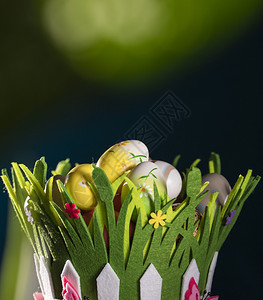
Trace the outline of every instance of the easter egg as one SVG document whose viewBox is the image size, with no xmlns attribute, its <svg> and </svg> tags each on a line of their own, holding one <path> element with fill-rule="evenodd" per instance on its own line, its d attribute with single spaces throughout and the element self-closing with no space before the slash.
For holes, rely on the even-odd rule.
<svg viewBox="0 0 263 300">
<path fill-rule="evenodd" d="M 139 193 L 139 196 L 144 205 L 147 214 L 150 214 L 150 212 L 154 211 L 154 183 L 156 184 L 160 197 L 164 198 L 166 194 L 166 185 L 164 179 L 160 170 L 157 165 L 152 162 L 143 162 L 138 165 L 129 173 L 127 177 L 134 183 Z M 124 183 L 122 190 L 121 196 L 123 202 L 129 190 L 128 185 Z"/>
<path fill-rule="evenodd" d="M 93 183 L 92 175 L 93 167 L 91 164 L 82 164 L 75 167 L 67 174 L 66 178 L 65 187 L 69 192 L 78 207 L 79 208 L 85 210 L 92 210 L 97 204 L 96 199 L 88 183 Z"/>
<path fill-rule="evenodd" d="M 129 141 L 124 141 L 114 145 L 105 152 L 100 158 L 97 163 L 97 167 L 103 168 L 111 183 L 115 180 L 120 176 L 127 171 L 132 169 L 141 162 L 148 161 L 149 157 L 149 153 L 147 148 L 143 142 L 136 140 L 127 140 Z"/>
<path fill-rule="evenodd" d="M 159 168 L 163 176 L 166 183 L 167 193 L 169 199 L 173 199 L 177 197 L 180 194 L 182 186 L 182 180 L 180 174 L 177 169 L 170 164 L 166 162 L 157 160 L 159 161 L 153 161 Z"/>
<path fill-rule="evenodd" d="M 208 181 L 209 181 L 209 185 L 203 190 L 205 191 L 209 191 L 205 197 L 204 197 L 196 208 L 201 214 L 203 214 L 208 203 L 209 202 L 211 193 L 219 192 L 215 203 L 215 207 L 216 209 L 218 205 L 224 206 L 225 203 L 231 190 L 231 187 L 229 183 L 225 177 L 219 174 L 215 173 L 209 173 L 211 174 L 207 174 L 202 177 L 202 184 Z"/>
<path fill-rule="evenodd" d="M 48 196 L 49 200 L 54 202 L 62 209 L 64 209 L 62 198 L 58 185 L 57 180 L 60 180 L 64 185 L 66 178 L 66 176 L 62 175 L 57 175 L 53 176 L 48 180 L 46 184 L 45 191 Z"/>
</svg>

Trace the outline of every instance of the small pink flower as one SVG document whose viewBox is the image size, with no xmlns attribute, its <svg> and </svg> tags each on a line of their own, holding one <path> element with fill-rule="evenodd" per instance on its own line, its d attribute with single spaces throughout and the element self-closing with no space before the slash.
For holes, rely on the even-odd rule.
<svg viewBox="0 0 263 300">
<path fill-rule="evenodd" d="M 193 277 L 190 279 L 189 286 L 189 287 L 185 294 L 185 300 L 201 300 L 201 299 L 198 286 L 195 281 Z M 219 297 L 217 296 L 213 296 L 211 297 L 203 299 L 205 300 L 218 300 Z"/>
<path fill-rule="evenodd" d="M 78 219 L 79 217 L 80 209 L 76 209 L 75 207 L 75 203 L 65 203 L 66 208 L 65 211 L 65 212 L 69 214 L 69 218 L 72 218 L 70 219 L 74 218 Z"/>
<path fill-rule="evenodd" d="M 63 300 L 81 300 L 81 299 L 77 292 L 72 285 L 66 278 L 67 277 L 63 277 L 63 293 L 62 291 Z"/>
</svg>

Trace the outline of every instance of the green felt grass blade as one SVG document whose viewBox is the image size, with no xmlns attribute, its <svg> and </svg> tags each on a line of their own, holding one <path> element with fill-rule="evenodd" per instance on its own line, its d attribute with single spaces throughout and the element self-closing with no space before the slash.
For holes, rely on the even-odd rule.
<svg viewBox="0 0 263 300">
<path fill-rule="evenodd" d="M 190 169 L 196 168 L 195 167 L 200 163 L 201 159 L 197 159 L 191 164 Z"/>
<path fill-rule="evenodd" d="M 18 178 L 13 168 L 11 169 L 13 184 L 13 188 L 15 192 L 16 198 L 19 206 L 22 208 L 24 208 L 25 199 L 27 198 L 28 194 L 26 190 L 25 190 L 23 185 L 22 187 L 19 183 Z M 22 214 L 23 212 L 25 210 L 21 209 Z"/>
<path fill-rule="evenodd" d="M 45 241 L 44 234 L 47 234 L 45 233 L 47 232 L 43 233 L 44 229 L 43 231 L 40 230 L 44 228 L 40 226 L 37 226 L 37 228 L 41 244 L 44 256 L 47 259 L 49 259 L 50 255 L 50 253 L 48 249 L 47 243 Z"/>
<path fill-rule="evenodd" d="M 7 176 L 6 175 L 2 175 L 1 177 L 4 184 L 7 190 L 9 197 L 10 198 L 12 203 L 15 208 L 17 213 L 22 217 L 21 210 L 18 202 L 14 191 L 10 182 Z"/>
<path fill-rule="evenodd" d="M 239 177 L 230 193 L 226 202 L 222 210 L 221 215 L 221 219 L 225 218 L 226 210 L 227 212 L 228 208 L 232 201 L 235 197 L 239 190 L 242 184 L 244 177 L 241 175 L 239 175 Z"/>
<path fill-rule="evenodd" d="M 44 189 L 46 181 L 47 169 L 47 165 L 44 157 L 41 157 L 40 160 L 37 160 L 34 166 L 33 174 L 40 184 L 43 189 Z"/>
<path fill-rule="evenodd" d="M 209 218 L 210 230 L 210 232 L 213 224 L 215 212 L 215 202 L 217 198 L 218 194 L 218 192 L 214 192 L 216 193 L 211 193 L 210 195 L 210 199 L 207 206 L 209 214 Z"/>
<path fill-rule="evenodd" d="M 209 173 L 214 173 L 221 174 L 221 164 L 220 157 L 217 153 L 213 152 L 212 151 L 209 159 Z"/>
<path fill-rule="evenodd" d="M 243 193 L 242 197 L 244 200 L 242 201 L 244 201 L 249 197 L 256 187 L 261 179 L 261 177 L 259 176 L 255 176 L 257 177 L 253 179 L 250 184 L 248 184 L 244 192 Z M 242 202 L 241 199 L 240 202 Z"/>
<path fill-rule="evenodd" d="M 178 164 L 179 160 L 181 157 L 181 155 L 177 155 L 174 159 L 172 165 L 176 168 Z"/>
<path fill-rule="evenodd" d="M 132 196 L 132 191 L 129 191 L 122 205 L 119 215 L 117 223 L 117 226 L 116 239 L 114 242 L 120 244 L 121 252 L 120 254 L 124 260 L 125 264 L 127 264 L 129 252 L 130 252 L 130 233 L 129 235 L 130 229 L 130 220 L 127 215 L 128 206 L 131 200 Z M 113 245 L 113 247 L 115 247 L 116 249 L 116 245 Z M 112 249 L 112 245 L 111 243 L 110 246 Z"/>
<path fill-rule="evenodd" d="M 111 184 L 113 193 L 115 195 L 119 187 L 125 179 L 127 175 L 127 172 L 125 173 L 119 177 Z"/>
<path fill-rule="evenodd" d="M 104 171 L 100 168 L 94 167 L 94 169 L 92 173 L 92 177 L 95 184 L 101 201 L 105 203 L 107 214 L 108 229 L 109 235 L 110 236 L 112 235 L 114 231 L 116 226 L 114 209 L 113 202 L 114 194 L 112 189 L 111 184 L 107 176 Z"/>
<path fill-rule="evenodd" d="M 210 234 L 209 247 L 208 251 L 208 255 L 210 258 L 214 254 L 218 240 L 219 233 L 221 224 L 221 207 L 220 204 L 217 208 L 213 223 Z M 217 250 L 219 250 L 218 248 Z"/>
<path fill-rule="evenodd" d="M 10 182 L 7 176 L 6 175 L 2 175 L 1 177 L 4 184 L 8 192 L 8 194 L 17 217 L 22 228 L 30 242 L 35 252 L 37 252 L 33 240 L 33 234 L 32 230 L 29 230 L 29 228 L 26 224 L 27 220 L 24 219 L 23 216 L 21 209 L 16 198 L 16 196 L 14 192 Z"/>
<path fill-rule="evenodd" d="M 57 165 L 56 169 L 53 172 L 52 170 L 52 175 L 62 175 L 66 176 L 70 170 L 71 169 L 71 165 L 70 160 L 68 157 L 66 160 L 60 161 Z"/>
<path fill-rule="evenodd" d="M 114 194 L 112 189 L 111 184 L 107 176 L 104 171 L 100 168 L 95 167 L 92 173 L 92 177 L 95 184 L 97 188 L 101 201 L 105 202 L 106 203 L 112 202 L 113 198 L 114 198 Z"/>
<path fill-rule="evenodd" d="M 201 187 L 200 192 L 201 194 L 209 184 L 209 181 L 207 181 L 205 182 L 204 183 Z"/>
<path fill-rule="evenodd" d="M 168 209 L 172 206 L 173 202 L 174 201 L 168 201 L 161 209 L 163 213 L 166 213 Z"/>
<path fill-rule="evenodd" d="M 209 217 L 209 212 L 207 206 L 204 215 L 204 219 L 202 231 L 200 236 L 199 245 L 200 245 L 198 250 L 199 254 L 197 258 L 197 263 L 199 268 L 200 274 L 199 284 L 198 284 L 201 291 L 203 291 L 204 288 L 206 283 L 206 275 L 203 270 L 206 266 L 207 262 L 207 251 L 209 243 Z"/>
<path fill-rule="evenodd" d="M 75 227 L 77 230 L 82 241 L 82 242 L 88 249 L 93 248 L 93 243 L 91 235 L 85 222 L 80 213 L 79 215 L 79 219 L 73 219 L 72 222 L 74 223 Z M 74 203 L 74 202 L 71 196 L 63 184 L 60 180 L 57 180 L 60 191 L 64 198 L 66 203 Z M 53 202 L 51 202 L 51 204 L 53 208 L 56 207 L 56 211 L 58 211 L 60 210 L 62 216 L 62 212 L 60 208 Z M 77 205 L 75 208 L 77 209 Z"/>
<path fill-rule="evenodd" d="M 42 248 L 41 246 L 41 242 L 39 236 L 39 235 L 36 224 L 32 224 L 33 233 L 34 239 L 34 244 L 35 244 L 38 256 L 38 257 L 43 256 Z"/>
<path fill-rule="evenodd" d="M 5 168 L 1 170 L 1 174 L 6 176 L 10 183 L 10 179 L 6 168 Z"/>
<path fill-rule="evenodd" d="M 141 213 L 141 215 L 140 213 L 142 220 L 142 225 L 145 226 L 148 222 L 148 217 L 146 213 L 144 205 L 140 198 L 139 192 L 134 184 L 130 179 L 126 177 L 125 180 L 127 183 L 130 190 L 132 190 L 132 200 L 128 208 L 127 215 L 130 217 L 132 214 L 135 206 L 138 214 L 139 209 Z"/>
<path fill-rule="evenodd" d="M 74 245 L 72 241 L 68 235 L 65 229 L 59 226 L 58 228 L 60 232 L 65 244 L 68 251 L 70 257 L 73 262 L 74 262 L 74 256 L 76 256 L 78 251 Z"/>
<path fill-rule="evenodd" d="M 221 231 L 220 232 L 218 241 L 217 245 L 217 249 L 219 250 L 223 244 L 237 220 L 239 215 L 240 214 L 245 201 L 253 191 L 257 185 L 260 179 L 260 176 L 257 176 L 256 179 L 252 180 L 252 181 L 249 186 L 248 184 L 242 196 L 238 199 L 235 201 L 238 201 L 237 205 L 235 205 L 233 209 L 237 210 L 234 216 L 229 225 L 225 225 L 226 220 L 225 218 L 221 221 L 223 222 Z M 239 194 L 240 196 L 241 192 L 241 190 Z M 232 209 L 228 210 L 231 211 L 231 210 Z M 227 213 L 226 216 L 227 218 Z"/>
<path fill-rule="evenodd" d="M 108 256 L 106 247 L 105 242 L 103 236 L 102 230 L 100 227 L 99 221 L 98 218 L 96 210 L 94 213 L 94 247 L 96 252 L 101 259 L 102 263 L 106 263 L 105 264 L 108 262 Z"/>
<path fill-rule="evenodd" d="M 188 173 L 187 180 L 186 191 L 188 196 L 193 197 L 195 197 L 200 192 L 201 188 L 201 173 L 200 169 L 193 167 L 191 171 Z"/>
<path fill-rule="evenodd" d="M 161 202 L 157 187 L 155 181 L 154 182 L 154 204 L 155 212 L 156 212 L 161 209 Z"/>
<path fill-rule="evenodd" d="M 51 203 L 51 204 L 55 210 L 63 225 L 74 246 L 75 247 L 80 249 L 83 248 L 83 245 L 81 240 L 79 236 L 76 232 L 74 228 L 68 218 L 54 202 Z"/>
<path fill-rule="evenodd" d="M 156 251 L 156 249 L 160 248 L 162 239 L 162 228 L 160 225 L 156 230 L 155 228 L 153 234 L 149 248 L 148 255 L 147 254 L 146 264 L 149 263 L 153 263 L 155 266 L 156 267 L 158 266 L 158 262 L 156 265 L 156 262 L 161 261 L 164 263 L 161 251 Z"/>
<path fill-rule="evenodd" d="M 38 181 L 32 173 L 25 165 L 21 164 L 19 164 L 20 168 L 21 168 L 32 185 L 34 189 L 34 190 L 38 196 L 42 203 L 45 198 L 45 196 L 44 191 L 42 187 Z"/>
<path fill-rule="evenodd" d="M 11 162 L 12 168 L 14 171 L 14 172 L 16 175 L 20 186 L 23 187 L 25 186 L 25 181 L 24 176 L 23 176 L 21 171 L 17 163 L 13 162 L 12 164 Z"/>
</svg>

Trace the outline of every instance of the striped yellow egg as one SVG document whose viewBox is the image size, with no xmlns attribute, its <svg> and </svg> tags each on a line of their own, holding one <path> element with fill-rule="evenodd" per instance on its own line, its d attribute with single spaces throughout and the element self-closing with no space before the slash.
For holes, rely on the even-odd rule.
<svg viewBox="0 0 263 300">
<path fill-rule="evenodd" d="M 73 168 L 67 175 L 65 185 L 66 188 L 69 192 L 78 207 L 79 208 L 85 210 L 91 210 L 95 208 L 97 204 L 96 199 L 88 183 L 93 183 L 92 175 L 93 167 L 91 164 L 82 164 Z"/>
<path fill-rule="evenodd" d="M 97 167 L 103 168 L 111 183 L 115 180 L 125 172 L 132 169 L 140 163 L 146 161 L 148 161 L 149 157 L 149 152 L 145 144 L 140 141 L 136 140 L 127 140 L 129 141 L 124 141 L 116 144 L 107 150 L 100 158 L 97 163 Z"/>
</svg>

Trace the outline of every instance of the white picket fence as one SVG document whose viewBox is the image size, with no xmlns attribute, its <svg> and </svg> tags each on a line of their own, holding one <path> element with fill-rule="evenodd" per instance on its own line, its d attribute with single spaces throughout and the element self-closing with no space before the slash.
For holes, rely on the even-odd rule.
<svg viewBox="0 0 263 300">
<path fill-rule="evenodd" d="M 109 263 L 107 263 L 102 270 L 96 280 L 97 284 L 98 300 L 119 300 L 120 280 L 115 272 Z M 140 300 L 161 300 L 162 288 L 162 279 L 160 275 L 153 264 L 150 264 L 143 275 L 140 280 Z M 36 270 L 44 300 L 54 300 L 54 291 L 50 271 L 44 257 L 40 257 L 40 261 L 35 257 Z M 180 300 L 185 300 L 185 294 L 189 286 L 189 282 L 192 276 L 198 285 L 200 273 L 195 259 L 192 260 L 182 278 L 181 295 Z M 79 295 L 81 295 L 80 277 L 79 276 L 71 262 L 68 260 L 65 265 L 60 278 L 66 277 Z M 206 291 L 210 292 L 218 255 L 218 252 L 216 252 L 210 266 L 206 287 Z"/>
</svg>

